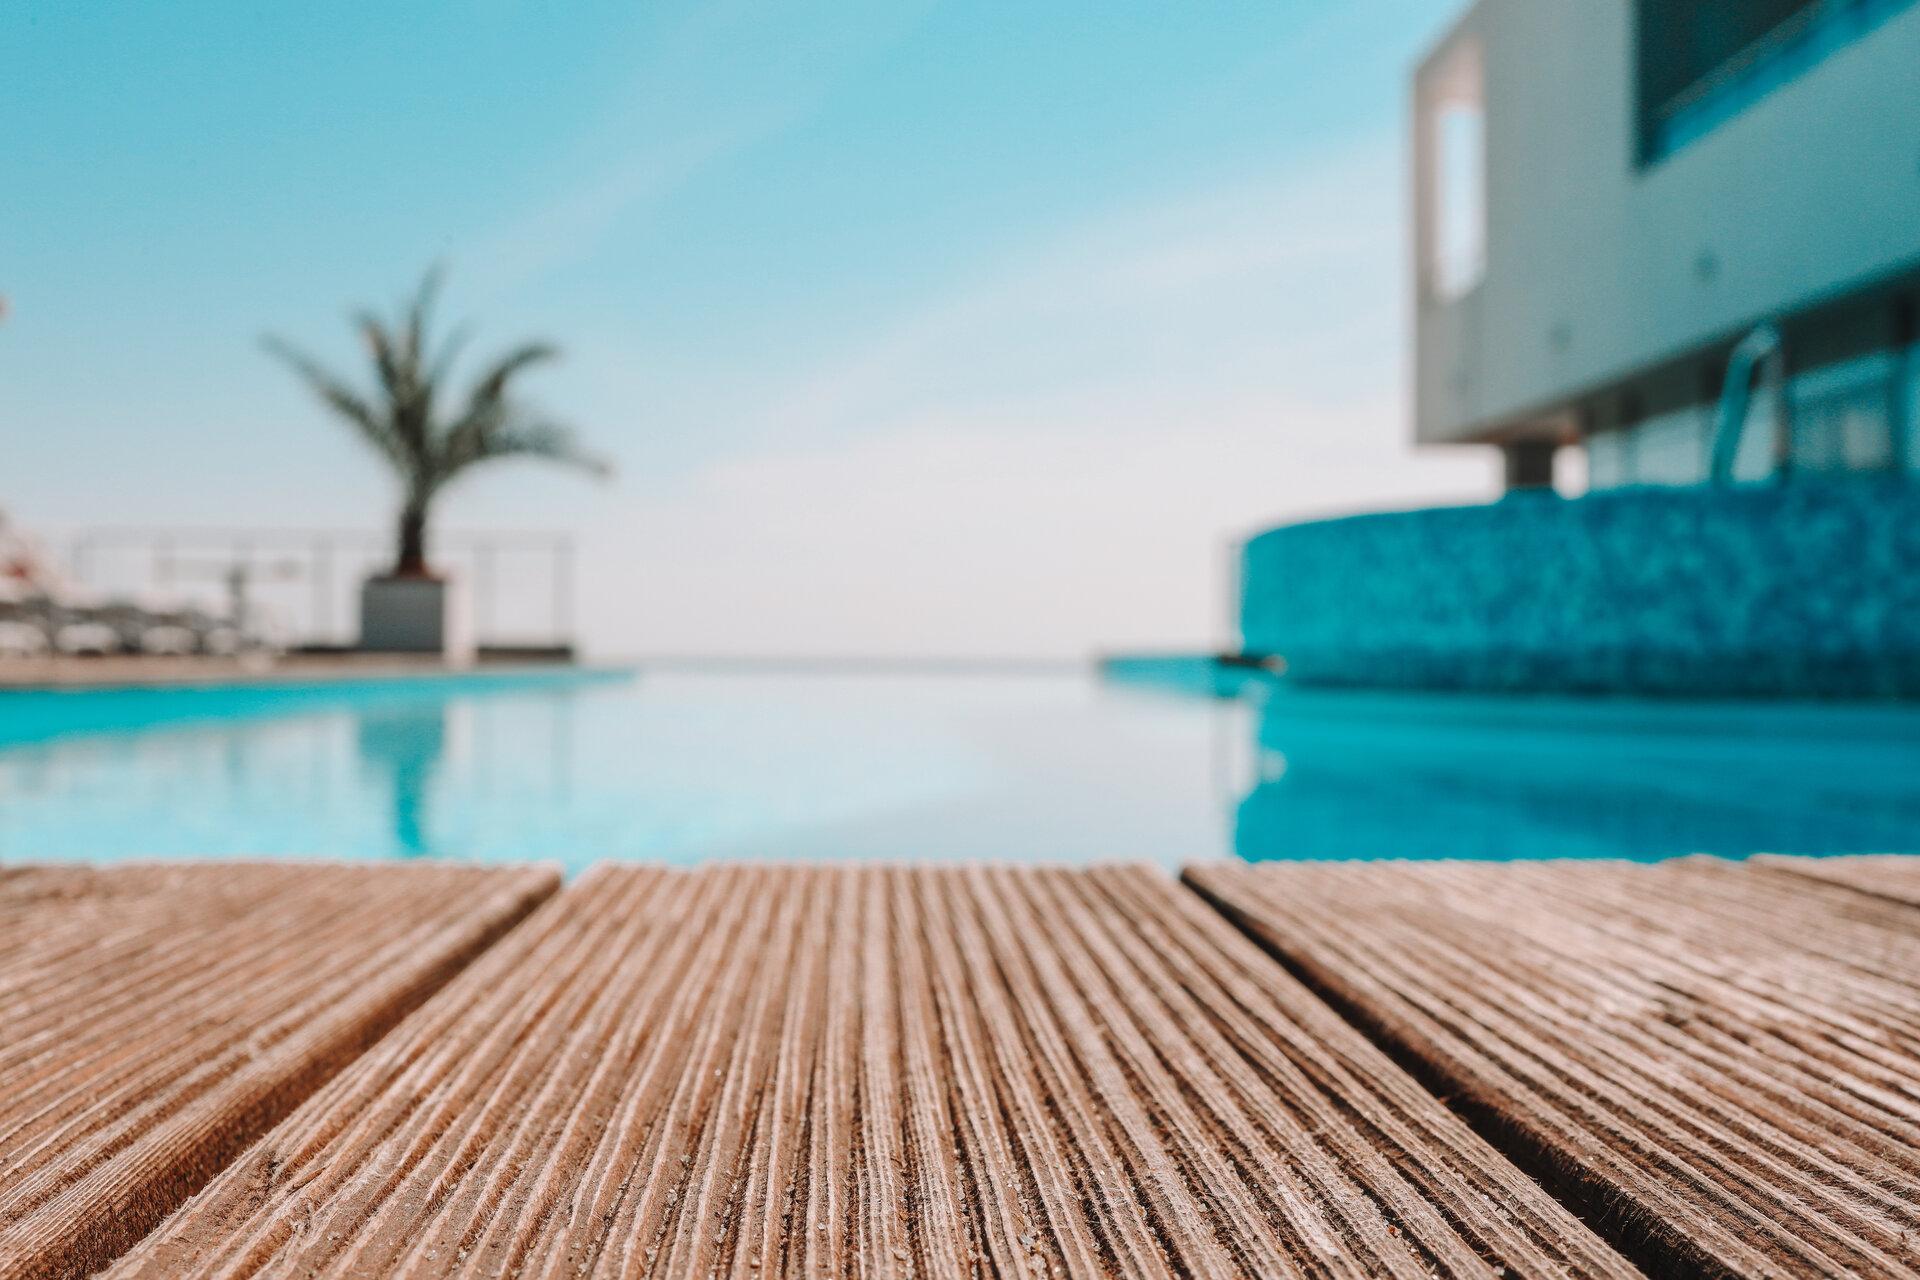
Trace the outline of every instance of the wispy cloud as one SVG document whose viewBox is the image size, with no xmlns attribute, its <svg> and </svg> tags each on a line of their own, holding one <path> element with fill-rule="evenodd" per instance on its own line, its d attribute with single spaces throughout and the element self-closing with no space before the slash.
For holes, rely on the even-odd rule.
<svg viewBox="0 0 1920 1280">
<path fill-rule="evenodd" d="M 900 316 L 770 396 L 757 417 L 766 434 L 786 438 L 884 428 L 915 408 L 994 396 L 1007 387 L 1080 381 L 1101 386 L 1133 383 L 1141 394 L 1182 397 L 1231 370 L 1300 394 L 1345 371 L 1324 365 L 1329 346 L 1381 368 L 1381 332 L 1398 311 L 1396 145 L 1380 138 L 1283 180 L 1239 184 L 1112 214 L 1055 232 Z"/>
<path fill-rule="evenodd" d="M 660 489 L 608 540 L 648 590 L 598 602 L 603 633 L 637 636 L 652 650 L 1077 654 L 1103 646 L 1203 646 L 1225 640 L 1230 547 L 1245 533 L 1278 519 L 1486 495 L 1492 486 L 1488 462 L 1472 455 L 1414 455 L 1406 442 L 1394 147 L 1373 143 L 1276 184 L 1235 186 L 1113 215 L 1063 232 L 936 297 L 777 392 L 760 409 L 756 443 Z"/>
<path fill-rule="evenodd" d="M 603 108 L 579 135 L 561 143 L 563 184 L 505 221 L 466 237 L 458 256 L 473 265 L 474 285 L 484 291 L 504 291 L 561 266 L 588 259 L 616 229 L 668 199 L 701 173 L 804 121 L 848 74 L 911 30 L 934 0 L 849 5 L 828 18 L 781 6 L 736 1 L 694 4 L 640 45 L 626 90 Z"/>
<path fill-rule="evenodd" d="M 595 633 L 633 637 L 651 651 L 948 653 L 1077 656 L 1102 647 L 1210 646 L 1226 640 L 1231 549 L 1244 534 L 1277 518 L 1477 496 L 1487 483 L 1485 463 L 1474 459 L 1421 460 L 1406 454 L 1393 397 L 1377 395 L 1339 404 L 1244 398 L 1231 393 L 1188 402 L 1184 427 L 1124 397 L 1040 398 L 993 414 L 933 414 L 839 447 L 769 451 L 722 464 L 633 511 L 617 538 L 594 538 L 599 579 L 637 584 L 593 601 Z"/>
</svg>

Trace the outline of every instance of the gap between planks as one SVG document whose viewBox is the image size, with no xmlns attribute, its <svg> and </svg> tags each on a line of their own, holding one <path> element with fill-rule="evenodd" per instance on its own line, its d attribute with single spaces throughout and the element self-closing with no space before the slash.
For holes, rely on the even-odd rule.
<svg viewBox="0 0 1920 1280">
<path fill-rule="evenodd" d="M 554 899 L 253 1148 L 113 1269 L 113 1276 L 663 1275 L 1004 1276 L 1634 1276 L 1624 1261 L 1195 896 L 1146 869 L 730 867 L 691 871 L 602 867 Z"/>
<path fill-rule="evenodd" d="M 1920 858 L 1675 860 L 1670 862 L 1246 864 L 1189 867 L 1186 880 L 1616 1245 L 1649 1269 L 1676 1275 L 1915 1275 L 1920 1209 L 1920 997 L 1912 982 L 1920 967 Z"/>
<path fill-rule="evenodd" d="M 381 867 L 287 862 L 0 868 L 0 1182 L 0 1278 L 85 1275 L 123 1252 L 558 887 L 557 872 L 534 869 L 500 871 L 428 866 Z"/>
</svg>

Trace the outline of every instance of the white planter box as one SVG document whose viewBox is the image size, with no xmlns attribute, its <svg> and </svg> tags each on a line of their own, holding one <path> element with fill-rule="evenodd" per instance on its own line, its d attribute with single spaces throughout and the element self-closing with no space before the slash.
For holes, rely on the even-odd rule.
<svg viewBox="0 0 1920 1280">
<path fill-rule="evenodd" d="M 360 649 L 364 651 L 439 655 L 450 663 L 465 665 L 474 658 L 474 644 L 464 598 L 454 582 L 445 579 L 378 577 L 367 579 L 362 585 Z"/>
</svg>

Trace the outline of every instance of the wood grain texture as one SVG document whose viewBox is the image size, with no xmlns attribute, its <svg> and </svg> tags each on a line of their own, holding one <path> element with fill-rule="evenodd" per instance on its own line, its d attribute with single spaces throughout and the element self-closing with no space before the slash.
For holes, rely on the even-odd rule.
<svg viewBox="0 0 1920 1280">
<path fill-rule="evenodd" d="M 129 1247 L 258 1137 L 559 886 L 553 871 L 306 864 L 203 863 L 114 867 L 41 866 L 0 869 L 0 1277 L 85 1275 Z"/>
<path fill-rule="evenodd" d="M 1764 855 L 1752 859 L 1752 865 L 1775 873 L 1807 877 L 1914 906 L 1920 906 L 1920 856 L 1876 854 L 1821 857 L 1791 857 Z"/>
<path fill-rule="evenodd" d="M 297 1111 L 115 1267 L 116 1276 L 1237 1276 L 1633 1276 L 1636 1272 L 1193 895 L 1151 871 L 724 867 L 692 872 L 604 867 L 562 894 Z"/>
<path fill-rule="evenodd" d="M 1190 881 L 1522 1160 L 1562 1190 L 1629 1253 L 1672 1273 L 1755 1276 L 1920 1276 L 1920 915 L 1909 905 L 1842 886 L 1839 864 L 1816 877 L 1769 866 L 1686 858 L 1672 863 L 1305 863 L 1195 867 Z M 1882 865 L 1874 877 L 1910 874 Z"/>
</svg>

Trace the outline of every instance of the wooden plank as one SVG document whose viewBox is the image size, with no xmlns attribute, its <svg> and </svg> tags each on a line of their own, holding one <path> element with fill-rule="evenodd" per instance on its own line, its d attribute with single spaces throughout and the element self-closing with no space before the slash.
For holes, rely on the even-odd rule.
<svg viewBox="0 0 1920 1280">
<path fill-rule="evenodd" d="M 1704 858 L 1651 866 L 1615 863 L 1305 863 L 1197 867 L 1188 880 L 1451 1099 L 1530 1168 L 1558 1187 L 1631 1254 L 1687 1274 L 1920 1276 L 1920 916 L 1910 907 L 1805 877 Z"/>
<path fill-rule="evenodd" d="M 116 1267 L 115 1276 L 656 1275 L 689 1276 L 1229 1276 L 1634 1275 L 1624 1262 L 1194 896 L 1152 871 L 726 867 L 691 872 L 603 867 L 569 890 L 288 1119 Z"/>
<path fill-rule="evenodd" d="M 1875 854 L 1819 857 L 1792 857 L 1765 855 L 1752 859 L 1755 865 L 1774 872 L 1808 877 L 1915 906 L 1920 906 L 1920 856 Z"/>
<path fill-rule="evenodd" d="M 494 871 L 435 866 L 349 866 L 285 862 L 0 869 L 0 1277 L 77 1275 L 91 1272 L 134 1243 L 240 1152 L 559 886 L 557 874 L 541 869 Z"/>
</svg>

